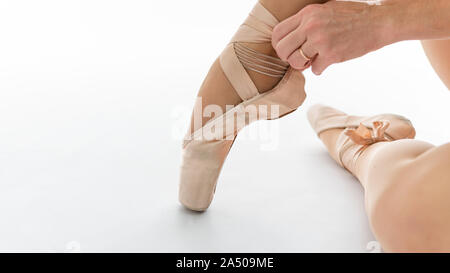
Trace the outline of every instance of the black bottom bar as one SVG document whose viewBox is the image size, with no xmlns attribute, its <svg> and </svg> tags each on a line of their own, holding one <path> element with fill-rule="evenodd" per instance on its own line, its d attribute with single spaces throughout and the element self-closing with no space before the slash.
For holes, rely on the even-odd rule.
<svg viewBox="0 0 450 273">
<path fill-rule="evenodd" d="M 107 254 L 96 253 L 58 254 L 0 254 L 0 263 L 3 269 L 12 266 L 16 271 L 21 269 L 44 270 L 51 270 L 55 269 L 59 272 L 69 270 L 76 270 L 80 272 L 87 272 L 91 270 L 104 270 L 112 270 L 122 272 L 259 272 L 310 272 L 328 270 L 334 271 L 339 270 L 352 270 L 360 272 L 378 270 L 383 271 L 396 269 L 403 270 L 410 268 L 418 269 L 423 267 L 430 271 L 434 268 L 446 268 L 450 258 L 450 254 L 304 254 L 282 253 L 244 253 L 240 254 L 234 253 L 177 253 L 121 254 L 117 253 Z"/>
</svg>

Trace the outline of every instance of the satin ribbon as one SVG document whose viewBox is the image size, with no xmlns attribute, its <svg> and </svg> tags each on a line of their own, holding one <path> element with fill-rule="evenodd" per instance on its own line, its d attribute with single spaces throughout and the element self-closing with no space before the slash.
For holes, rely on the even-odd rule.
<svg viewBox="0 0 450 273">
<path fill-rule="evenodd" d="M 379 142 L 386 141 L 390 140 L 385 136 L 385 132 L 390 124 L 387 120 L 381 121 L 373 121 L 373 129 L 371 130 L 361 123 L 357 129 L 348 128 L 343 133 L 348 136 L 354 143 L 361 145 L 370 145 Z"/>
</svg>

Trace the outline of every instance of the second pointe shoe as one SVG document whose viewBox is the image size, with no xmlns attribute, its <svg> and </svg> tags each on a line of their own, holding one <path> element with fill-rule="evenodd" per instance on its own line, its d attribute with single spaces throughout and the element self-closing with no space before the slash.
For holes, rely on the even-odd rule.
<svg viewBox="0 0 450 273">
<path fill-rule="evenodd" d="M 402 116 L 391 114 L 382 114 L 369 117 L 357 116 L 352 116 L 331 107 L 322 105 L 314 105 L 308 111 L 308 119 L 312 127 L 318 135 L 328 130 L 335 129 L 344 129 L 338 137 L 334 147 L 329 150 L 331 156 L 343 167 L 351 173 L 359 156 L 370 145 L 378 142 L 391 141 L 402 139 L 411 139 L 415 137 L 415 129 L 409 120 Z"/>
<path fill-rule="evenodd" d="M 179 200 L 187 208 L 197 211 L 203 211 L 207 209 L 212 201 L 220 171 L 238 132 L 245 126 L 253 121 L 265 119 L 275 119 L 290 113 L 299 107 L 305 99 L 304 85 L 305 81 L 301 73 L 290 68 L 288 64 L 276 58 L 262 54 L 245 46 L 241 43 L 270 43 L 272 30 L 274 26 L 278 24 L 278 20 L 258 2 L 220 57 L 220 64 L 225 75 L 243 102 L 223 114 L 210 120 L 200 129 L 187 136 L 183 144 L 183 154 L 179 190 Z M 281 78 L 280 82 L 271 90 L 260 94 L 246 70 L 251 70 L 272 77 Z M 229 124 L 234 125 L 229 130 Z"/>
</svg>

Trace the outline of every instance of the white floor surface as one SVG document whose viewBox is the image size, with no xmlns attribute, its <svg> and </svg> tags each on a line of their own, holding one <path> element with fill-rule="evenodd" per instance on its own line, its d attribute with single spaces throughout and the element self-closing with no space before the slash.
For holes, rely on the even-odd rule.
<svg viewBox="0 0 450 273">
<path fill-rule="evenodd" d="M 350 113 L 366 115 L 389 112 L 405 115 L 412 120 L 417 129 L 417 138 L 439 145 L 450 140 L 450 127 L 446 126 L 450 112 L 450 94 L 434 73 L 422 51 L 419 42 L 401 42 L 356 60 L 333 66 L 319 78 L 306 71 L 308 99 L 299 110 L 280 120 L 253 124 L 276 133 L 268 139 L 252 138 L 247 127 L 235 143 L 220 177 L 215 199 L 209 211 L 202 214 L 192 213 L 182 208 L 177 200 L 181 140 L 196 93 L 208 69 L 253 5 L 253 1 L 232 0 L 170 1 L 30 1 L 1 1 L 0 6 L 0 230 L 0 251 L 165 252 L 370 252 L 376 250 L 363 206 L 363 190 L 358 182 L 331 159 L 307 122 L 305 109 L 317 102 L 331 105 Z"/>
</svg>

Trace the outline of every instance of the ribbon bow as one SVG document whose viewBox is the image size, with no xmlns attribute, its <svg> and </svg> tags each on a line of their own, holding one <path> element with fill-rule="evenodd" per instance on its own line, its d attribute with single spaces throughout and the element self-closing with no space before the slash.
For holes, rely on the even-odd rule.
<svg viewBox="0 0 450 273">
<path fill-rule="evenodd" d="M 386 119 L 382 121 L 374 121 L 372 131 L 367 127 L 361 123 L 357 129 L 353 129 L 349 128 L 344 131 L 344 134 L 348 136 L 354 143 L 361 145 L 370 145 L 375 143 L 389 140 L 385 135 L 386 130 L 390 124 Z"/>
</svg>

